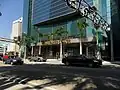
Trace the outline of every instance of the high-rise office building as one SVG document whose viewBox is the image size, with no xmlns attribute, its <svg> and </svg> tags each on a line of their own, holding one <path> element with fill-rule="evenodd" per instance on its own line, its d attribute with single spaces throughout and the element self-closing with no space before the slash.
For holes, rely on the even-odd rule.
<svg viewBox="0 0 120 90">
<path fill-rule="evenodd" d="M 23 24 L 23 32 L 25 32 L 29 35 L 35 36 L 36 42 L 40 42 L 39 41 L 40 38 L 42 42 L 41 51 L 41 53 L 43 53 L 47 56 L 51 55 L 49 51 L 52 50 L 52 55 L 54 58 L 60 51 L 60 46 L 58 41 L 52 43 L 50 42 L 46 42 L 48 41 L 47 37 L 39 38 L 38 36 L 38 32 L 45 34 L 47 34 L 53 32 L 57 29 L 61 27 L 63 27 L 63 29 L 68 31 L 68 33 L 67 37 L 69 37 L 69 42 L 63 44 L 64 51 L 62 52 L 76 53 L 80 53 L 79 46 L 79 37 L 78 35 L 79 31 L 77 25 L 77 21 L 81 19 L 79 13 L 67 6 L 65 0 L 26 0 L 24 1 L 24 5 Z M 85 54 L 94 55 L 95 53 L 95 48 L 94 50 L 95 44 L 92 44 L 93 37 L 93 33 L 92 31 L 94 27 L 91 21 L 87 19 L 87 23 L 89 23 L 89 25 L 84 32 L 85 34 L 84 38 L 82 38 L 82 43 L 83 47 L 82 51 L 84 55 Z M 111 24 L 111 11 L 110 0 L 86 0 L 91 6 L 94 5 L 96 6 L 100 15 L 110 24 Z M 34 52 L 35 50 L 34 54 L 37 54 L 39 51 L 39 46 L 40 45 L 34 47 Z M 58 39 L 60 37 L 54 37 L 54 39 Z M 36 50 L 35 47 L 37 48 Z M 52 46 L 52 49 L 51 48 Z"/>
<path fill-rule="evenodd" d="M 11 37 L 10 37 L 12 40 L 17 37 L 22 36 L 22 17 L 18 19 L 14 21 L 13 20 L 12 27 Z M 9 50 L 7 51 L 18 52 L 19 52 L 19 45 L 18 45 L 14 43 L 10 43 Z"/>
<path fill-rule="evenodd" d="M 120 22 L 120 0 L 110 0 L 111 2 L 111 28 L 113 32 L 113 46 L 114 56 L 115 60 L 120 60 L 120 52 L 119 54 L 120 48 L 119 49 L 120 44 L 120 34 L 119 36 L 120 32 L 120 26 L 119 28 Z"/>
</svg>

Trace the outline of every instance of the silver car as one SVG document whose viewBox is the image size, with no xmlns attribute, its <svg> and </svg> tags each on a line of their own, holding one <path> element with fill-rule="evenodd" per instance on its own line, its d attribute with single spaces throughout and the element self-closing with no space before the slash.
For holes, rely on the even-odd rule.
<svg viewBox="0 0 120 90">
<path fill-rule="evenodd" d="M 28 59 L 31 63 L 33 61 L 36 62 L 46 62 L 46 59 L 41 56 L 43 55 L 37 55 L 39 56 L 34 56 L 28 57 Z"/>
</svg>

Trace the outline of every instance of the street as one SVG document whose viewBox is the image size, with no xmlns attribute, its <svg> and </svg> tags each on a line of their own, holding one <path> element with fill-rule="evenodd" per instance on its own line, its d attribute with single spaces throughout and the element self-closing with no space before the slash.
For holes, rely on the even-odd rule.
<svg viewBox="0 0 120 90">
<path fill-rule="evenodd" d="M 120 73 L 119 69 L 99 68 L 94 68 L 80 67 L 70 66 L 47 64 L 25 64 L 20 66 L 18 65 L 19 66 L 12 65 L 14 66 L 8 65 L 2 65 L 1 63 L 0 68 L 0 89 L 3 90 L 120 90 Z"/>
</svg>

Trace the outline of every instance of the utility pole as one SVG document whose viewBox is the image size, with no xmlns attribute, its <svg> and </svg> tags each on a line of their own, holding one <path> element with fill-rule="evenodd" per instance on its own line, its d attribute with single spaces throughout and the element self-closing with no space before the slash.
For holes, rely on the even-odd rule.
<svg viewBox="0 0 120 90">
<path fill-rule="evenodd" d="M 113 42 L 113 35 L 112 26 L 110 24 L 110 38 L 111 50 L 111 62 L 115 61 L 114 60 L 114 55 Z"/>
</svg>

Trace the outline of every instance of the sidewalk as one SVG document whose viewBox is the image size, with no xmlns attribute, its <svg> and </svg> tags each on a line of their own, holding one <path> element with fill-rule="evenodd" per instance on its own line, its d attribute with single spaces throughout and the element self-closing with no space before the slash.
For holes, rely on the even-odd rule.
<svg viewBox="0 0 120 90">
<path fill-rule="evenodd" d="M 103 61 L 102 64 L 103 67 L 107 67 L 110 68 L 108 67 L 115 68 L 120 68 L 120 62 L 119 61 L 111 62 L 107 61 Z"/>
<path fill-rule="evenodd" d="M 58 59 L 47 59 L 47 61 L 45 62 L 31 62 L 27 59 L 25 59 L 24 62 L 26 64 L 52 64 L 59 65 L 63 65 L 63 63 Z"/>
</svg>

